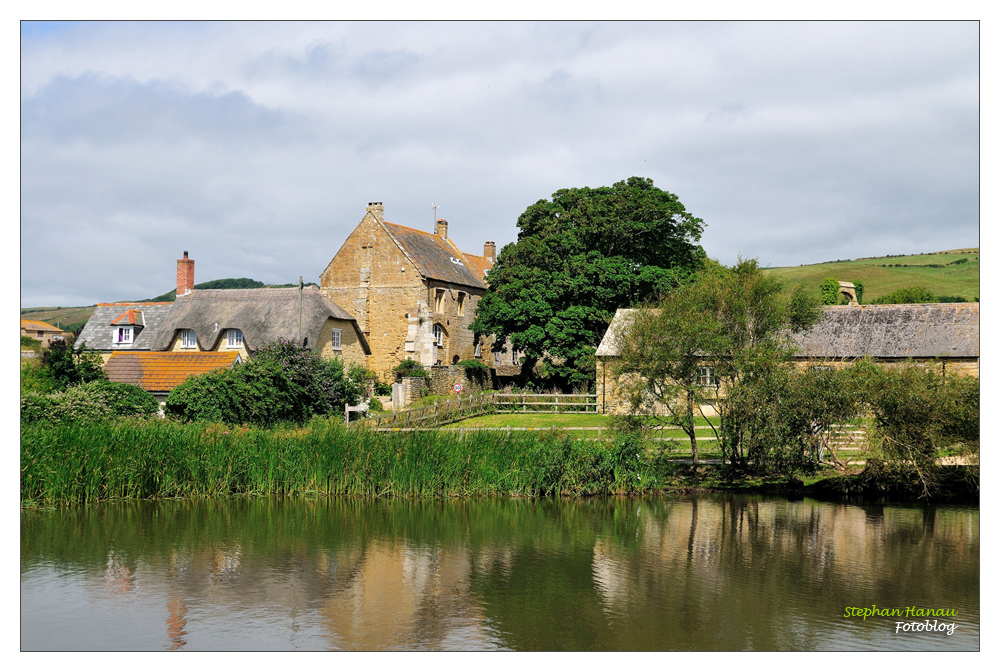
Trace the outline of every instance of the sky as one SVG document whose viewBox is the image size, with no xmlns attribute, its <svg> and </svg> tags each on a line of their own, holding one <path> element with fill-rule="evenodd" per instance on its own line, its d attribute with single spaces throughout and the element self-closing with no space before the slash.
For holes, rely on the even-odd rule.
<svg viewBox="0 0 1000 672">
<path fill-rule="evenodd" d="M 93 22 L 20 24 L 20 210 L 21 306 L 69 306 L 154 297 L 175 287 L 176 260 L 187 250 L 196 263 L 196 282 L 246 276 L 269 283 L 315 282 L 373 201 L 383 201 L 387 221 L 431 231 L 435 216 L 449 220 L 449 236 L 466 252 L 480 254 L 487 239 L 502 247 L 517 240 L 517 219 L 526 207 L 562 188 L 606 186 L 635 175 L 650 178 L 706 223 L 701 242 L 709 256 L 727 264 L 754 257 L 764 266 L 800 265 L 842 259 L 935 251 L 980 245 L 980 26 L 977 22 L 572 22 Z M 58 273 L 33 272 L 36 259 Z"/>
</svg>

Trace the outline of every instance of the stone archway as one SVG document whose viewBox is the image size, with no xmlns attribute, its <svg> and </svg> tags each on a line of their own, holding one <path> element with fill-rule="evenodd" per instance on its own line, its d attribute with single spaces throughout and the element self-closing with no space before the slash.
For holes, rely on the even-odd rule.
<svg viewBox="0 0 1000 672">
<path fill-rule="evenodd" d="M 849 300 L 849 306 L 857 306 L 859 305 L 856 294 L 856 289 L 853 283 L 849 282 L 841 282 L 839 284 L 839 293 L 846 296 Z"/>
</svg>

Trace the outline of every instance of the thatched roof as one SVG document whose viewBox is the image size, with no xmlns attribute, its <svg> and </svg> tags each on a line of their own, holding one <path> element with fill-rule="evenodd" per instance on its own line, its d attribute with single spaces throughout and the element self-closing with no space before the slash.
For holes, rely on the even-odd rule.
<svg viewBox="0 0 1000 672">
<path fill-rule="evenodd" d="M 486 272 L 493 264 L 484 257 L 462 253 L 451 240 L 435 234 L 383 221 L 383 226 L 424 277 L 482 289 L 486 288 L 484 277 Z"/>
<path fill-rule="evenodd" d="M 931 304 L 920 304 L 837 306 L 824 307 L 822 318 L 809 330 L 793 336 L 801 357 L 832 359 L 861 357 L 867 355 L 877 358 L 929 358 L 946 357 L 979 358 L 979 303 Z"/>
<path fill-rule="evenodd" d="M 266 343 L 281 340 L 296 340 L 299 321 L 299 288 L 287 288 L 192 290 L 189 294 L 178 297 L 153 349 L 166 350 L 179 329 L 191 329 L 195 331 L 199 347 L 203 350 L 213 350 L 226 329 L 242 330 L 245 347 L 252 352 Z M 370 349 L 354 318 L 339 306 L 322 295 L 317 287 L 305 287 L 302 291 L 301 336 L 310 347 L 317 344 L 323 327 L 330 318 L 351 323 L 366 354 L 370 354 Z"/>
<path fill-rule="evenodd" d="M 85 343 L 87 348 L 104 351 L 131 351 L 152 350 L 162 327 L 174 304 L 167 302 L 155 303 L 106 303 L 98 304 L 82 331 L 76 343 Z M 133 313 L 134 321 L 131 323 L 137 327 L 132 344 L 114 345 L 112 340 L 113 322 L 129 311 Z"/>
<path fill-rule="evenodd" d="M 955 304 L 931 304 L 826 306 L 819 321 L 807 331 L 792 335 L 800 358 L 840 359 L 865 357 L 892 359 L 949 357 L 954 358 L 979 358 L 979 303 L 959 303 Z M 634 319 L 635 309 L 618 309 L 596 353 L 597 357 L 613 357 L 619 355 L 621 338 L 627 331 Z"/>
</svg>

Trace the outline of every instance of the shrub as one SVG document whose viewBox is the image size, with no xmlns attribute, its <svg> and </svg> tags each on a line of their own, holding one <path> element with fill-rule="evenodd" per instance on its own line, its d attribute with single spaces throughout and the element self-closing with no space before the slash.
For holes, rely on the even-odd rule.
<svg viewBox="0 0 1000 672">
<path fill-rule="evenodd" d="M 250 424 L 258 426 L 270 426 L 283 422 L 305 423 L 315 416 L 341 415 L 347 404 L 355 405 L 361 396 L 363 380 L 355 380 L 344 372 L 344 365 L 339 359 L 327 360 L 290 342 L 277 342 L 262 347 L 251 361 L 234 369 L 213 372 L 190 378 L 173 390 L 167 398 L 166 412 L 187 421 L 204 420 L 234 424 Z"/>
<path fill-rule="evenodd" d="M 105 380 L 100 380 L 84 385 L 80 388 L 101 401 L 107 406 L 113 416 L 121 417 L 138 416 L 146 416 L 158 413 L 159 405 L 153 395 L 140 387 L 133 385 Z"/>
<path fill-rule="evenodd" d="M 820 291 L 822 298 L 822 303 L 825 305 L 836 305 L 839 299 L 840 289 L 839 282 L 833 278 L 827 278 L 820 284 Z"/>
<path fill-rule="evenodd" d="M 21 350 L 41 351 L 41 341 L 26 335 L 21 335 Z"/>
<path fill-rule="evenodd" d="M 881 305 L 890 304 L 904 304 L 925 303 L 936 302 L 936 296 L 923 286 L 912 286 L 903 288 L 877 298 L 872 303 Z"/>
<path fill-rule="evenodd" d="M 22 423 L 40 422 L 59 423 L 106 419 L 114 417 L 147 416 L 155 414 L 158 410 L 158 405 L 152 395 L 136 386 L 103 380 L 69 388 L 65 391 L 48 394 L 30 394 L 22 395 L 20 407 Z"/>
<path fill-rule="evenodd" d="M 427 377 L 429 374 L 417 360 L 405 359 L 392 370 L 396 376 L 397 381 L 404 377 Z"/>
<path fill-rule="evenodd" d="M 103 368 L 103 361 L 99 353 L 85 348 L 85 344 L 75 347 L 64 341 L 53 341 L 48 348 L 43 350 L 42 359 L 42 364 L 57 389 L 64 389 L 72 385 L 89 382 L 106 378 Z"/>
</svg>

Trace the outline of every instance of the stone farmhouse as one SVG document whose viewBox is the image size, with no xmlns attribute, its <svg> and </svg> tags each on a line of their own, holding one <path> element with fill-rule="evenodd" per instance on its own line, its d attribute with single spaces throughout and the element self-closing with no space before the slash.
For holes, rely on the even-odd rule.
<svg viewBox="0 0 1000 672">
<path fill-rule="evenodd" d="M 48 323 L 38 320 L 20 319 L 20 335 L 29 337 L 40 341 L 43 347 L 47 347 L 54 341 L 63 341 L 72 334 Z"/>
<path fill-rule="evenodd" d="M 392 369 L 405 359 L 417 360 L 426 367 L 455 364 L 461 360 L 475 358 L 492 367 L 506 363 L 491 352 L 491 341 L 486 338 L 477 339 L 469 327 L 475 316 L 478 303 L 486 291 L 485 275 L 495 262 L 496 244 L 486 241 L 482 256 L 462 252 L 448 236 L 448 221 L 439 218 L 432 233 L 388 222 L 381 202 L 370 202 L 364 216 L 320 276 L 320 291 L 326 297 L 350 311 L 372 348 L 368 366 L 390 381 Z M 514 354 L 507 349 L 508 360 Z"/>
<path fill-rule="evenodd" d="M 798 350 L 793 364 L 800 368 L 841 368 L 867 356 L 883 366 L 915 366 L 945 373 L 956 372 L 962 375 L 979 376 L 979 303 L 951 304 L 855 305 L 825 306 L 820 319 L 811 329 L 791 336 Z M 597 363 L 596 390 L 601 413 L 625 413 L 628 405 L 613 369 L 622 341 L 626 337 L 636 309 L 618 309 L 596 353 Z M 713 372 L 709 366 L 701 372 L 705 386 L 713 386 Z"/>
</svg>

